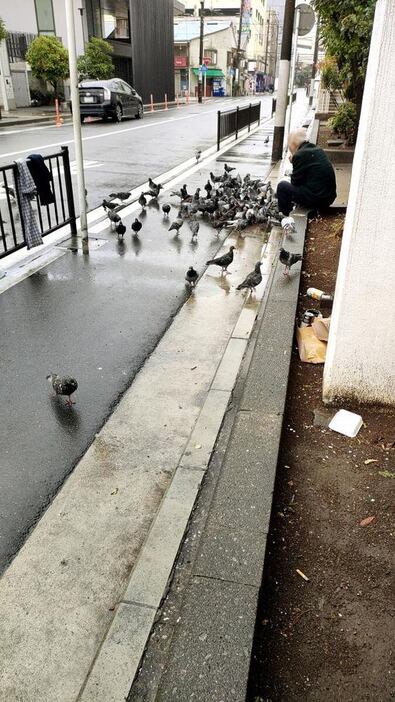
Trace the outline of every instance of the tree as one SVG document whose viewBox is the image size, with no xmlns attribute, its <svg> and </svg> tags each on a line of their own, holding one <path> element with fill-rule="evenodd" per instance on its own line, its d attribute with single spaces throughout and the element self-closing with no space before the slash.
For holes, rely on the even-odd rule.
<svg viewBox="0 0 395 702">
<path fill-rule="evenodd" d="M 344 88 L 345 96 L 356 103 L 358 120 L 360 112 L 374 15 L 376 0 L 325 0 L 314 0 L 314 7 L 320 18 L 320 33 L 328 55 L 336 62 L 340 80 Z"/>
<path fill-rule="evenodd" d="M 7 36 L 7 32 L 6 29 L 5 24 L 2 18 L 0 16 L 0 41 L 4 40 Z"/>
<path fill-rule="evenodd" d="M 48 82 L 53 86 L 55 97 L 58 97 L 58 85 L 59 81 L 67 78 L 69 74 L 68 51 L 58 39 L 52 36 L 40 35 L 31 43 L 26 55 L 26 59 L 31 66 L 32 72 L 38 79 L 42 79 Z"/>
<path fill-rule="evenodd" d="M 113 51 L 110 43 L 100 38 L 92 37 L 86 47 L 84 55 L 79 57 L 77 64 L 79 74 L 81 79 L 89 78 L 96 80 L 104 80 L 114 77 L 114 65 L 111 56 Z"/>
</svg>

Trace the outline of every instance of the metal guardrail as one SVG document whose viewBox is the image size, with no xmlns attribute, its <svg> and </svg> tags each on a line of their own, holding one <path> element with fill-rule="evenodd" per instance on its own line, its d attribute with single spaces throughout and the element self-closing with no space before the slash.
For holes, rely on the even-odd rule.
<svg viewBox="0 0 395 702">
<path fill-rule="evenodd" d="M 32 204 L 42 236 L 49 234 L 68 224 L 74 237 L 77 233 L 76 222 L 68 146 L 62 146 L 60 152 L 42 156 L 50 172 L 52 191 L 54 195 L 54 202 L 49 205 L 42 205 L 38 193 L 33 197 Z M 21 211 L 21 199 L 17 184 L 16 173 L 17 167 L 15 163 L 0 167 L 0 259 L 26 246 L 25 226 Z"/>
<path fill-rule="evenodd" d="M 272 110 L 271 114 L 273 115 L 275 113 L 276 107 L 276 98 L 272 98 Z M 292 102 L 294 102 L 296 101 L 297 93 L 295 92 L 293 92 L 292 97 Z M 290 95 L 288 95 L 288 105 L 290 102 Z"/>
<path fill-rule="evenodd" d="M 251 125 L 256 121 L 259 125 L 260 120 L 261 106 L 261 102 L 253 104 L 250 104 L 244 107 L 238 107 L 235 109 L 222 112 L 218 110 L 217 127 L 217 150 L 221 149 L 220 148 L 221 141 L 235 133 L 235 139 L 238 139 L 238 134 L 241 129 L 248 127 L 248 131 L 250 131 Z"/>
</svg>

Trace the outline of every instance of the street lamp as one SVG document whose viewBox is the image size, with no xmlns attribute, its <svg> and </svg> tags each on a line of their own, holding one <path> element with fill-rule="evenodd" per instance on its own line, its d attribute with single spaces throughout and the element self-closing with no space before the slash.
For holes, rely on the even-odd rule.
<svg viewBox="0 0 395 702">
<path fill-rule="evenodd" d="M 82 244 L 82 250 L 84 254 L 89 254 L 89 245 L 87 223 L 87 209 L 82 146 L 80 110 L 78 78 L 75 29 L 73 5 L 73 0 L 65 0 L 66 18 L 69 55 L 70 84 L 74 139 L 80 211 L 80 224 Z"/>
</svg>

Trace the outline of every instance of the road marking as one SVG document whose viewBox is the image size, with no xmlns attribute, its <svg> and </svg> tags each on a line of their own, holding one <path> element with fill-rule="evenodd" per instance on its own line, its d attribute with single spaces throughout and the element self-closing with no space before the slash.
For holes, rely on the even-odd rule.
<svg viewBox="0 0 395 702">
<path fill-rule="evenodd" d="M 179 117 L 174 117 L 162 120 L 149 124 L 143 124 L 128 128 L 122 129 L 116 131 L 109 131 L 85 137 L 82 137 L 82 141 L 92 140 L 109 137 L 134 131 L 144 129 L 160 126 L 175 122 L 202 116 L 207 114 L 216 113 L 216 109 L 212 110 L 209 110 L 203 113 L 195 113 Z M 0 154 L 0 158 L 5 158 L 26 153 L 33 148 L 36 150 L 46 149 L 74 143 L 74 139 L 64 140 L 61 141 L 42 145 L 34 145 L 22 150 L 5 153 Z"/>
</svg>

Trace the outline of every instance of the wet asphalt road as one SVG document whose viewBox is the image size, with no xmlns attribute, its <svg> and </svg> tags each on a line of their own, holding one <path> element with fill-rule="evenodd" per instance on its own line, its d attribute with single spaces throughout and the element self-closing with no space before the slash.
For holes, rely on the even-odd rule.
<svg viewBox="0 0 395 702">
<path fill-rule="evenodd" d="M 142 121 L 130 119 L 118 124 L 97 120 L 82 126 L 85 173 L 89 210 L 97 207 L 110 192 L 130 190 L 147 180 L 148 176 L 155 177 L 194 156 L 196 149 L 204 150 L 215 144 L 217 110 L 224 110 L 249 102 L 257 102 L 258 98 L 244 99 L 230 98 L 210 101 L 203 105 L 193 104 L 155 113 L 146 112 Z M 69 145 L 71 162 L 74 158 L 72 126 L 68 124 L 58 128 L 46 125 L 41 127 L 12 127 L 0 129 L 0 164 L 7 164 L 32 152 L 53 153 L 59 150 L 61 145 Z M 263 119 L 270 115 L 272 100 L 271 95 L 261 97 L 261 115 Z M 72 182 L 76 187 L 76 177 L 74 173 Z M 75 201 L 78 212 L 78 198 L 76 193 Z"/>
<path fill-rule="evenodd" d="M 0 337 L 0 439 L 1 450 L 0 487 L 0 571 L 6 567 L 23 542 L 26 536 L 93 439 L 121 396 L 158 342 L 187 296 L 183 275 L 190 264 L 202 273 L 207 259 L 214 255 L 221 243 L 214 230 L 202 220 L 197 243 L 192 243 L 188 224 L 184 223 L 179 238 L 168 233 L 169 221 L 164 219 L 160 210 L 148 208 L 141 235 L 141 244 L 136 246 L 131 239 L 130 226 L 135 214 L 123 219 L 128 229 L 123 245 L 106 229 L 96 249 L 92 241 L 89 259 L 68 250 L 61 258 L 0 295 L 0 316 L 2 333 Z M 74 375 L 80 383 L 73 410 L 66 409 L 64 399 L 53 397 L 45 376 L 51 372 Z M 192 191 L 207 180 L 207 171 L 194 173 L 187 181 Z M 265 176 L 270 164 L 268 159 L 255 167 Z M 218 275 L 218 283 L 226 296 L 228 290 L 225 281 Z M 209 166 L 220 172 L 224 164 L 214 163 Z M 174 206 L 169 219 L 175 218 L 178 209 Z M 178 204 L 178 198 L 171 198 L 173 205 Z M 243 174 L 246 167 L 243 162 L 240 169 Z M 161 201 L 170 199 L 166 192 Z"/>
</svg>

